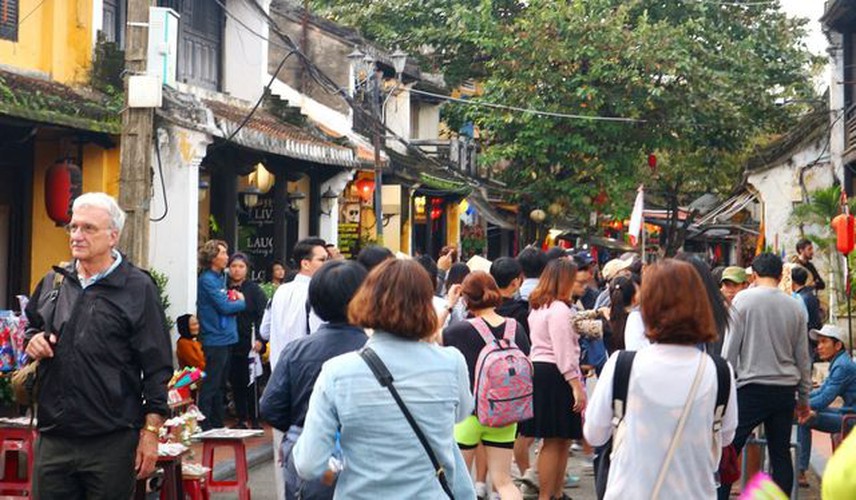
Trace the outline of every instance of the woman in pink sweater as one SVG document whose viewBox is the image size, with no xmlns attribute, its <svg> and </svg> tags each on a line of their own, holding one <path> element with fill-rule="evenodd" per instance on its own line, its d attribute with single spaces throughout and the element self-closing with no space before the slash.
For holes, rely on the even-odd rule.
<svg viewBox="0 0 856 500">
<path fill-rule="evenodd" d="M 534 412 L 533 425 L 534 437 L 543 438 L 543 444 L 538 457 L 539 484 L 539 500 L 562 499 L 565 473 L 571 440 L 582 438 L 582 426 L 581 415 L 586 405 L 586 397 L 579 366 L 580 351 L 577 334 L 572 327 L 573 311 L 570 305 L 576 284 L 576 267 L 572 261 L 565 259 L 558 259 L 549 263 L 541 276 L 539 284 L 529 297 L 531 309 L 529 320 L 531 343 L 530 357 L 534 366 Z"/>
</svg>

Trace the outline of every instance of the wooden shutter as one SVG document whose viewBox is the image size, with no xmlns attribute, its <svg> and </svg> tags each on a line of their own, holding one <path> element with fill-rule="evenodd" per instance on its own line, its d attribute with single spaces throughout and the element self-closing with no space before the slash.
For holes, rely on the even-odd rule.
<svg viewBox="0 0 856 500">
<path fill-rule="evenodd" d="M 19 0 L 0 0 L 0 38 L 17 42 L 18 36 Z"/>
</svg>

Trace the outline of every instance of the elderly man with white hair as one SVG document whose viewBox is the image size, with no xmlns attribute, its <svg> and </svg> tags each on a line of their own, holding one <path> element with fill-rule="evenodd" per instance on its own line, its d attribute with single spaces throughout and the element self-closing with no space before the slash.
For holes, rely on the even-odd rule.
<svg viewBox="0 0 856 500">
<path fill-rule="evenodd" d="M 75 199 L 68 227 L 72 262 L 66 267 L 55 266 L 38 284 L 26 311 L 30 323 L 26 335 L 26 351 L 31 360 L 39 360 L 35 393 L 39 433 L 33 475 L 34 497 L 43 500 L 77 498 L 126 500 L 133 495 L 136 477 L 146 477 L 152 473 L 157 457 L 158 432 L 168 411 L 167 384 L 172 374 L 171 343 L 156 285 L 150 276 L 130 263 L 116 248 L 126 216 L 113 198 L 103 193 L 86 193 Z"/>
</svg>

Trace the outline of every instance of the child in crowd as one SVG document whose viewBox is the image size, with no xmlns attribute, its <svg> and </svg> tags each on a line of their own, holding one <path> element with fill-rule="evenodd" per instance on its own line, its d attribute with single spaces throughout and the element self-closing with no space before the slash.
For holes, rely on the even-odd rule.
<svg viewBox="0 0 856 500">
<path fill-rule="evenodd" d="M 175 320 L 180 337 L 177 341 L 176 350 L 177 359 L 179 367 L 191 366 L 205 371 L 205 358 L 203 353 L 202 344 L 198 341 L 199 329 L 199 323 L 197 317 L 191 314 L 184 314 Z"/>
</svg>

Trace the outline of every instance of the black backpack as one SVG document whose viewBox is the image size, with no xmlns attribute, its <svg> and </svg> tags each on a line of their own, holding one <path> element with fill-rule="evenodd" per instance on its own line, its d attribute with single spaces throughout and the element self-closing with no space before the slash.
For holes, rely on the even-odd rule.
<svg viewBox="0 0 856 500">
<path fill-rule="evenodd" d="M 629 380 L 636 351 L 619 351 L 613 379 L 613 397 L 612 401 L 613 413 L 613 435 L 618 426 L 624 419 L 629 387 Z M 720 430 L 730 394 L 731 384 L 731 378 L 729 366 L 723 357 L 708 354 L 715 363 L 717 376 L 717 391 L 714 420 L 713 433 Z M 595 457 L 595 482 L 597 498 L 602 500 L 605 495 L 611 459 L 613 439 L 611 439 L 601 448 Z"/>
</svg>

